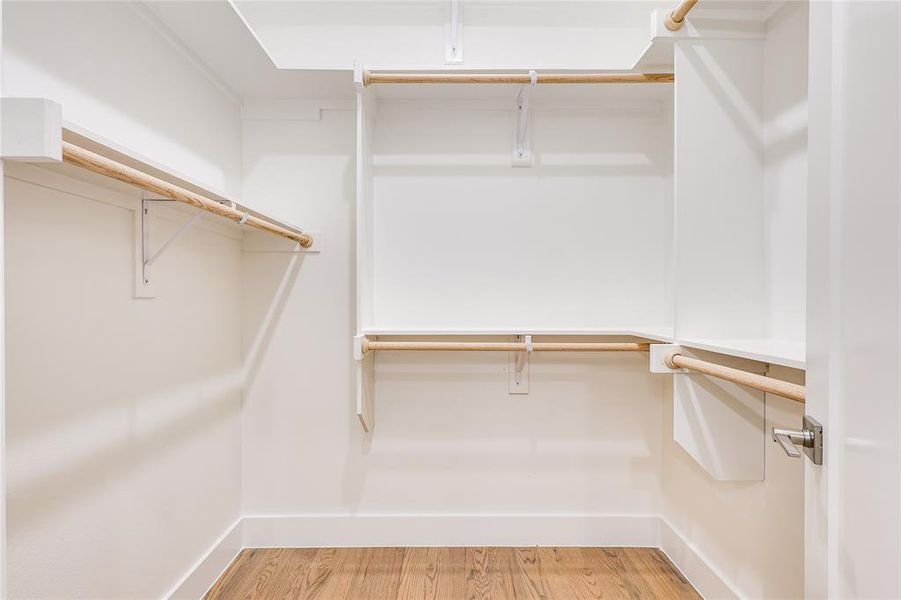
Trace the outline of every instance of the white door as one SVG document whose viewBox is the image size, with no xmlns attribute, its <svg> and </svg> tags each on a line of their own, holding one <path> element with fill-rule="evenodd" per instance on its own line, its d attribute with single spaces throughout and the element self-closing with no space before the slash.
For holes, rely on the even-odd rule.
<svg viewBox="0 0 901 600">
<path fill-rule="evenodd" d="M 901 199 L 900 195 L 901 161 L 899 42 L 901 29 L 901 3 L 897 2 L 810 2 L 810 33 L 808 261 L 808 322 L 807 413 L 823 423 L 825 444 L 824 464 L 818 467 L 805 459 L 806 527 L 806 595 L 811 598 L 901 598 L 901 462 L 899 458 L 901 335 Z"/>
</svg>

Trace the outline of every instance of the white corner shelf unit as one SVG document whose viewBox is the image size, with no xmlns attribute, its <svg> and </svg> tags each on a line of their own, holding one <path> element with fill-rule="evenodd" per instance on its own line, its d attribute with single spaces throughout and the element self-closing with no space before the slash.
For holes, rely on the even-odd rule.
<svg viewBox="0 0 901 600">
<path fill-rule="evenodd" d="M 493 339 L 497 345 L 541 335 L 546 340 L 660 343 L 689 355 L 763 375 L 774 364 L 801 373 L 806 366 L 804 349 L 806 176 L 805 64 L 781 61 L 788 44 L 799 43 L 791 22 L 769 30 L 761 21 L 739 29 L 703 16 L 675 33 L 662 26 L 666 15 L 656 12 L 651 42 L 635 66 L 665 83 L 561 84 L 561 72 L 512 70 L 492 73 L 454 68 L 433 72 L 357 68 L 357 301 L 358 417 L 368 431 L 374 424 L 375 353 L 360 352 L 361 340 Z M 736 382 L 705 387 L 702 374 L 663 369 L 674 374 L 675 439 L 718 480 L 762 480 L 765 391 L 742 389 Z M 716 466 L 705 458 L 724 441 L 697 435 L 698 418 L 748 442 Z M 593 81 L 620 78 L 627 72 L 609 71 L 582 78 Z M 749 422 L 733 417 L 738 413 L 757 415 Z"/>
</svg>

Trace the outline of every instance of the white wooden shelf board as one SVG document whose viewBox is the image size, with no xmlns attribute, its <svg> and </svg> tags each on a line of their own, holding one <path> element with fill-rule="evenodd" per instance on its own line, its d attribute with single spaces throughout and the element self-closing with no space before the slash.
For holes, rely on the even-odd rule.
<svg viewBox="0 0 901 600">
<path fill-rule="evenodd" d="M 506 336 L 517 335 L 576 336 L 625 336 L 636 337 L 663 342 L 672 342 L 671 329 L 664 327 L 607 328 L 569 330 L 517 328 L 479 329 L 410 329 L 371 327 L 363 330 L 361 335 L 382 336 Z"/>
<path fill-rule="evenodd" d="M 676 343 L 683 346 L 742 358 L 804 370 L 806 366 L 806 358 L 805 347 L 803 343 L 763 338 L 743 339 L 685 339 L 679 338 Z"/>
<path fill-rule="evenodd" d="M 75 123 L 63 120 L 62 140 L 69 142 L 143 172 L 211 199 L 225 203 L 237 209 L 295 231 L 304 231 L 300 226 L 283 219 L 257 211 L 252 207 L 235 200 L 223 192 L 205 185 L 179 172 L 119 143 L 99 135 Z M 232 224 L 243 231 L 247 228 L 220 217 L 221 222 Z M 63 165 L 62 170 L 68 170 Z"/>
</svg>

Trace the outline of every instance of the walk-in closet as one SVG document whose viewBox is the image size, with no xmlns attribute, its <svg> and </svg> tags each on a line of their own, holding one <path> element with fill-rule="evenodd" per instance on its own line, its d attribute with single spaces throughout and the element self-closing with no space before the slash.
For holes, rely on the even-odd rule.
<svg viewBox="0 0 901 600">
<path fill-rule="evenodd" d="M 901 586 L 901 1 L 843 0 L 0 0 L 0 277 L 1 281 L 0 597 L 14 599 L 330 599 L 900 598 Z"/>
</svg>

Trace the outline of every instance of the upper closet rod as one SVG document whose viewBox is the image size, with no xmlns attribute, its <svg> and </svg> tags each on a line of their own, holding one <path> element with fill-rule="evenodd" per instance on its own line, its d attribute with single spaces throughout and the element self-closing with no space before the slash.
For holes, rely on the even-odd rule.
<svg viewBox="0 0 901 600">
<path fill-rule="evenodd" d="M 311 247 L 314 240 L 310 235 L 289 230 L 279 225 L 205 197 L 87 150 L 69 142 L 63 141 L 63 161 L 124 182 L 171 199 L 189 204 L 203 210 L 229 219 L 239 224 L 243 224 L 293 240 L 305 248 Z"/>
<path fill-rule="evenodd" d="M 417 341 L 371 341 L 365 338 L 362 342 L 362 350 L 364 354 L 370 351 L 498 351 L 514 352 L 535 351 L 568 352 L 636 351 L 649 351 L 649 343 L 585 343 L 541 342 L 530 343 L 526 342 L 439 342 Z"/>
<path fill-rule="evenodd" d="M 669 368 L 684 368 L 750 387 L 787 398 L 799 402 L 804 403 L 806 399 L 806 387 L 804 386 L 732 368 L 698 359 L 687 357 L 678 353 L 673 353 L 664 360 Z"/>
<path fill-rule="evenodd" d="M 683 27 L 685 18 L 691 10 L 700 0 L 683 0 L 677 7 L 676 9 L 669 14 L 665 22 L 665 26 L 672 31 L 678 31 Z"/>
<path fill-rule="evenodd" d="M 375 84 L 524 84 L 530 84 L 532 81 L 530 73 L 515 74 L 495 73 L 433 73 L 377 72 L 363 71 L 363 86 Z M 595 84 L 618 83 L 674 83 L 674 73 L 539 73 L 536 77 L 536 84 Z"/>
</svg>

